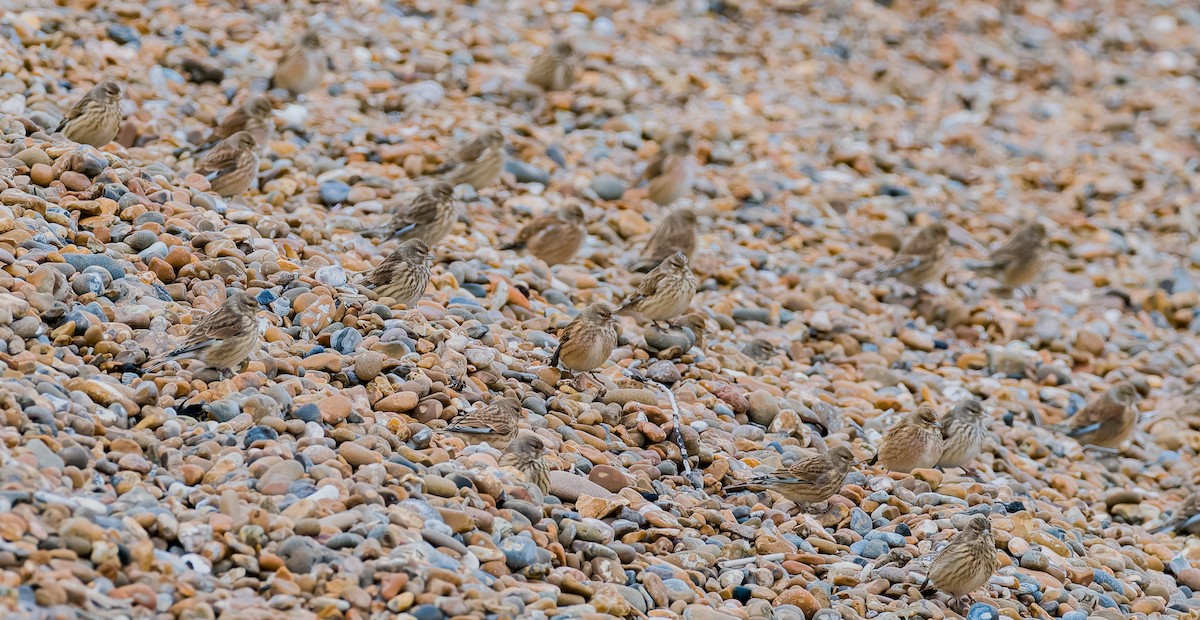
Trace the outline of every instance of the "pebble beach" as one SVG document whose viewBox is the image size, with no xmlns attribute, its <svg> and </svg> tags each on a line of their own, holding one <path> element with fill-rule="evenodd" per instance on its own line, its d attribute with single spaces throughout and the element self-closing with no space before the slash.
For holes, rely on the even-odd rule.
<svg viewBox="0 0 1200 620">
<path fill-rule="evenodd" d="M 1200 8 L 1185 1 L 591 0 L 138 2 L 28 0 L 0 7 L 0 617 L 205 620 L 619 618 L 744 620 L 1200 618 L 1200 540 L 1163 527 L 1188 513 L 1200 448 L 1200 206 Z M 619 340 L 603 367 L 577 375 L 550 363 L 569 322 L 596 301 L 619 307 L 647 276 L 629 270 L 658 223 L 681 207 L 696 213 L 695 298 L 664 330 L 635 314 L 618 315 Z M 498 182 L 457 186 L 454 230 L 434 244 L 429 286 L 416 304 L 390 304 L 361 284 L 398 243 L 374 235 L 471 139 L 500 129 L 506 157 Z M 890 471 L 873 460 L 887 431 L 924 404 L 941 414 L 969 398 L 981 401 L 987 440 L 969 466 Z M 237 291 L 256 300 L 259 343 L 245 364 L 226 374 L 187 359 L 151 369 Z M 214 127 L 255 94 L 272 106 L 249 190 L 229 196 L 214 191 L 201 148 Z M 466 441 L 446 428 L 503 397 L 521 403 L 520 434 L 539 437 L 550 476 L 546 490 L 503 461 L 504 447 Z M 923 594 L 933 558 L 976 514 L 989 517 L 997 570 L 967 598 Z M 840 445 L 857 459 L 838 492 L 818 506 L 732 487 Z M 1122 381 L 1136 388 L 1137 427 L 1118 449 L 1092 450 L 1056 428 Z M 945 276 L 923 288 L 863 278 L 933 222 L 946 226 L 950 246 Z M 1045 263 L 1034 282 L 1010 291 L 967 267 L 1034 220 L 1046 228 Z M 581 206 L 588 238 L 570 259 L 555 265 L 506 247 L 524 224 L 571 204 Z M 76 143 L 56 130 L 77 101 L 105 79 L 121 85 L 119 131 L 101 147 Z M 662 206 L 639 176 L 677 135 L 689 135 L 686 192 Z M 307 31 L 319 33 L 324 74 L 314 89 L 292 94 L 272 74 Z M 547 92 L 526 80 L 536 57 L 565 40 L 577 57 L 577 80 Z"/>
</svg>

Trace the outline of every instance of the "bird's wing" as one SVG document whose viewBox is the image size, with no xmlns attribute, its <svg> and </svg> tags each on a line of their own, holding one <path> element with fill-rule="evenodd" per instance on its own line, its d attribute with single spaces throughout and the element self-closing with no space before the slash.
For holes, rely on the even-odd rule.
<svg viewBox="0 0 1200 620">
<path fill-rule="evenodd" d="M 241 153 L 236 148 L 223 148 L 219 145 L 205 156 L 197 167 L 196 171 L 204 176 L 207 180 L 211 181 L 222 175 L 227 174 L 236 169 L 239 163 Z"/>
</svg>

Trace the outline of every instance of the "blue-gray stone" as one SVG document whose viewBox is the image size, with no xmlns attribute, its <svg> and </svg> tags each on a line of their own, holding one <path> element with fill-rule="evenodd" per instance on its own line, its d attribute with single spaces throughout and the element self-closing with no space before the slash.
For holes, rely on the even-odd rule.
<svg viewBox="0 0 1200 620">
<path fill-rule="evenodd" d="M 355 548 L 365 540 L 362 535 L 350 532 L 341 532 L 333 535 L 325 544 L 329 549 L 340 549 Z"/>
<path fill-rule="evenodd" d="M 614 176 L 608 175 L 600 175 L 593 178 L 590 183 L 590 187 L 600 199 L 610 201 L 620 199 L 626 190 L 626 183 L 622 180 Z"/>
<path fill-rule="evenodd" d="M 121 45 L 131 43 L 140 43 L 140 39 L 135 30 L 127 25 L 119 24 L 109 24 L 106 29 L 107 37 Z"/>
<path fill-rule="evenodd" d="M 530 538 L 525 536 L 511 536 L 501 541 L 498 546 L 500 551 L 504 553 L 507 566 L 513 570 L 519 570 L 537 562 L 538 545 Z"/>
<path fill-rule="evenodd" d="M 1105 587 L 1107 590 L 1119 593 L 1125 596 L 1125 589 L 1123 584 L 1113 576 L 1101 569 L 1097 568 L 1094 571 L 1094 582 L 1098 583 Z"/>
<path fill-rule="evenodd" d="M 321 414 L 317 405 L 312 403 L 308 403 L 296 409 L 292 415 L 297 419 L 299 419 L 305 422 L 320 422 L 321 418 Z"/>
<path fill-rule="evenodd" d="M 694 601 L 696 597 L 694 590 L 688 584 L 677 578 L 669 578 L 662 581 L 667 590 L 669 598 L 673 601 L 681 600 L 686 603 L 690 603 Z"/>
<path fill-rule="evenodd" d="M 326 206 L 335 206 L 347 200 L 351 189 L 349 185 L 340 181 L 327 181 L 320 184 L 319 189 L 319 195 L 322 203 Z"/>
<path fill-rule="evenodd" d="M 538 183 L 544 185 L 549 185 L 550 176 L 548 172 L 530 164 L 516 160 L 506 160 L 505 166 L 505 170 L 513 174 L 517 182 L 522 183 Z"/>
<path fill-rule="evenodd" d="M 883 542 L 890 547 L 902 547 L 906 544 L 904 537 L 896 533 L 890 532 L 872 531 L 863 536 L 867 540 L 878 540 Z"/>
<path fill-rule="evenodd" d="M 153 258 L 157 258 L 161 259 L 165 258 L 169 251 L 169 249 L 166 244 L 160 241 L 156 241 L 151 245 L 138 253 L 138 257 L 144 262 L 148 262 Z"/>
<path fill-rule="evenodd" d="M 407 612 L 417 620 L 445 620 L 446 616 L 436 605 L 424 604 L 411 609 Z"/>
<path fill-rule="evenodd" d="M 344 354 L 352 354 L 363 341 L 362 335 L 355 329 L 347 327 L 336 331 L 331 339 L 331 346 L 338 351 Z"/>
<path fill-rule="evenodd" d="M 878 558 L 888 553 L 889 549 L 887 543 L 881 540 L 871 540 L 867 541 L 860 541 L 866 543 L 864 547 L 859 555 L 865 558 L 872 559 Z"/>
<path fill-rule="evenodd" d="M 1088 616 L 1087 613 L 1080 611 L 1072 611 L 1068 612 L 1062 616 L 1062 620 L 1087 620 Z"/>
<path fill-rule="evenodd" d="M 97 266 L 102 268 L 109 272 L 114 279 L 123 278 L 126 274 L 125 270 L 116 259 L 100 254 L 74 254 L 68 253 L 63 255 L 65 262 L 69 263 L 78 271 L 82 271 L 88 267 Z"/>
<path fill-rule="evenodd" d="M 265 440 L 272 441 L 278 438 L 278 433 L 272 428 L 265 426 L 257 426 L 248 430 L 244 438 L 244 445 L 248 447 L 259 441 Z"/>
<path fill-rule="evenodd" d="M 969 609 L 967 615 L 967 620 L 998 620 L 998 609 L 985 603 L 974 603 Z"/>
<path fill-rule="evenodd" d="M 241 409 L 239 403 L 231 400 L 220 400 L 204 406 L 204 410 L 214 419 L 219 422 L 225 422 L 232 419 L 241 413 Z"/>
</svg>

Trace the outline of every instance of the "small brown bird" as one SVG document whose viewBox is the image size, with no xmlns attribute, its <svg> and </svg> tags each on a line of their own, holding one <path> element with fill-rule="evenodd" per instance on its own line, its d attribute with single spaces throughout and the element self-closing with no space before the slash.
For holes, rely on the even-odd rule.
<svg viewBox="0 0 1200 620">
<path fill-rule="evenodd" d="M 1170 521 L 1151 531 L 1155 533 L 1170 532 L 1177 535 L 1195 535 L 1200 534 L 1200 491 L 1193 485 L 1189 485 L 1189 495 L 1182 505 L 1174 513 Z"/>
<path fill-rule="evenodd" d="M 474 139 L 452 154 L 446 162 L 435 171 L 436 174 L 442 174 L 444 179 L 453 186 L 467 183 L 478 191 L 495 183 L 504 169 L 505 159 L 505 138 L 499 129 L 488 132 Z"/>
<path fill-rule="evenodd" d="M 120 107 L 121 87 L 114 81 L 106 80 L 93 88 L 78 101 L 67 113 L 53 132 L 63 132 L 65 137 L 77 143 L 90 145 L 97 148 L 102 147 L 115 139 L 119 131 L 122 119 Z"/>
<path fill-rule="evenodd" d="M 239 131 L 221 141 L 204 155 L 197 164 L 195 171 L 204 176 L 210 182 L 211 190 L 221 196 L 226 198 L 241 195 L 254 183 L 258 170 L 257 144 L 247 131 Z"/>
<path fill-rule="evenodd" d="M 417 237 L 404 242 L 379 265 L 366 276 L 365 281 L 380 297 L 391 297 L 397 303 L 412 308 L 422 297 L 432 276 L 430 268 L 434 259 L 429 247 L 424 241 Z"/>
<path fill-rule="evenodd" d="M 574 49 L 570 42 L 560 40 L 548 48 L 536 57 L 526 77 L 527 82 L 545 91 L 564 91 L 569 89 L 576 80 L 577 64 Z"/>
<path fill-rule="evenodd" d="M 950 245 L 948 231 L 945 225 L 938 221 L 923 228 L 892 257 L 876 268 L 866 273 L 865 278 L 872 281 L 888 278 L 893 278 L 913 288 L 917 288 L 940 280 L 946 269 L 950 252 Z"/>
<path fill-rule="evenodd" d="M 1135 403 L 1140 395 L 1132 382 L 1122 381 L 1109 389 L 1103 394 L 1084 407 L 1068 420 L 1050 428 L 1074 438 L 1081 444 L 1093 446 L 1108 450 L 1117 450 L 1121 444 L 1132 436 L 1138 420 L 1138 410 Z"/>
<path fill-rule="evenodd" d="M 545 460 L 545 445 L 541 438 L 534 434 L 526 432 L 520 434 L 509 443 L 498 463 L 502 467 L 512 467 L 521 473 L 527 482 L 531 483 L 541 490 L 543 494 L 548 493 L 550 488 L 549 475 L 549 469 Z"/>
<path fill-rule="evenodd" d="M 246 292 L 238 292 L 227 297 L 223 304 L 198 323 L 190 333 L 183 345 L 168 354 L 148 368 L 146 372 L 154 372 L 171 360 L 197 359 L 209 367 L 225 373 L 247 361 L 250 355 L 259 348 L 259 334 L 257 314 L 259 303 Z"/>
<path fill-rule="evenodd" d="M 680 251 L 690 259 L 694 252 L 697 240 L 696 231 L 696 215 L 691 209 L 681 208 L 672 212 L 656 227 L 639 257 L 626 267 L 632 272 L 647 273 L 657 267 L 670 256 Z"/>
<path fill-rule="evenodd" d="M 576 253 L 582 245 L 586 237 L 587 231 L 584 225 L 584 212 L 578 204 L 572 202 L 564 206 L 555 213 L 536 218 L 523 226 L 512 242 L 501 249 L 516 250 L 524 249 L 550 265 L 554 265 L 568 262 Z"/>
<path fill-rule="evenodd" d="M 969 269 L 995 278 L 1002 286 L 1012 289 L 1018 288 L 1032 282 L 1040 272 L 1044 263 L 1046 231 L 1041 223 L 1034 221 L 1017 229 L 1005 243 L 991 253 L 987 261 L 967 263 Z"/>
<path fill-rule="evenodd" d="M 963 530 L 956 534 L 932 561 L 926 583 L 921 593 L 929 597 L 936 591 L 941 591 L 958 599 L 969 594 L 986 583 L 997 567 L 994 542 L 988 517 L 981 514 L 973 515 Z"/>
<path fill-rule="evenodd" d="M 689 166 L 692 132 L 683 131 L 669 137 L 662 145 L 660 149 L 643 171 L 639 178 L 638 183 L 645 179 L 648 183 L 648 197 L 661 206 L 667 206 L 686 195 L 691 190 L 691 182 Z"/>
<path fill-rule="evenodd" d="M 849 470 L 856 460 L 852 451 L 847 446 L 835 446 L 825 454 L 817 454 L 803 458 L 791 465 L 779 468 L 769 474 L 755 478 L 747 482 L 730 486 L 723 489 L 728 493 L 747 490 L 754 491 L 768 490 L 773 491 L 796 503 L 819 503 L 827 500 L 842 488 Z"/>
<path fill-rule="evenodd" d="M 551 367 L 560 365 L 574 372 L 590 372 L 602 366 L 608 359 L 618 342 L 617 323 L 613 314 L 613 308 L 604 302 L 596 302 L 587 307 L 565 327 L 560 335 L 560 342 L 550 361 Z"/>
<path fill-rule="evenodd" d="M 982 405 L 977 399 L 968 399 L 949 410 L 940 421 L 943 439 L 943 446 L 941 456 L 937 464 L 940 467 L 964 467 L 976 458 L 980 452 L 987 433 Z"/>
<path fill-rule="evenodd" d="M 666 321 L 681 314 L 687 310 L 698 288 L 698 283 L 690 268 L 687 256 L 681 252 L 677 252 L 652 271 L 641 281 L 634 294 L 626 300 L 617 313 L 624 314 L 631 311 L 639 313 L 657 325 L 659 321 Z"/>
<path fill-rule="evenodd" d="M 937 464 L 941 456 L 943 448 L 942 431 L 935 411 L 927 405 L 922 405 L 889 429 L 882 441 L 877 454 L 879 463 L 887 470 L 908 473 L 914 469 L 931 468 Z"/>
<path fill-rule="evenodd" d="M 269 99 L 259 94 L 248 99 L 240 106 L 225 117 L 217 127 L 213 129 L 197 150 L 202 151 L 212 147 L 220 141 L 240 131 L 246 131 L 253 137 L 257 145 L 262 146 L 266 145 L 271 133 L 271 120 L 273 109 Z"/>
<path fill-rule="evenodd" d="M 500 398 L 491 404 L 472 411 L 461 414 L 451 420 L 445 430 L 449 433 L 461 438 L 470 445 L 486 443 L 498 449 L 504 449 L 517 434 L 523 414 L 521 402 L 511 398 Z"/>
<path fill-rule="evenodd" d="M 315 31 L 309 30 L 303 34 L 299 41 L 291 46 L 284 54 L 277 65 L 269 86 L 271 90 L 278 88 L 285 89 L 293 97 L 309 92 L 319 86 L 324 77 L 329 61 L 322 47 L 320 38 Z"/>
<path fill-rule="evenodd" d="M 396 211 L 387 227 L 368 232 L 367 234 L 383 231 L 389 232 L 391 236 L 403 239 L 421 239 L 428 247 L 433 247 L 450 233 L 458 219 L 459 213 L 458 203 L 454 196 L 454 189 L 450 184 L 440 181 L 435 181 L 426 187 L 404 207 Z"/>
</svg>

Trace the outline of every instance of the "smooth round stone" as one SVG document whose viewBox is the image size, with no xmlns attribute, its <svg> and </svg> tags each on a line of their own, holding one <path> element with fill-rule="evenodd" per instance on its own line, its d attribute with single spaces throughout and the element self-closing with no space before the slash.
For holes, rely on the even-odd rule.
<svg viewBox="0 0 1200 620">
<path fill-rule="evenodd" d="M 616 177 L 609 175 L 598 175 L 591 180 L 590 187 L 600 199 L 611 201 L 620 199 L 626 190 L 626 183 L 622 180 Z"/>
<path fill-rule="evenodd" d="M 538 546 L 532 539 L 524 536 L 512 536 L 505 539 L 499 543 L 498 547 L 505 556 L 506 564 L 513 570 L 519 570 L 534 564 L 537 560 Z"/>
<path fill-rule="evenodd" d="M 321 183 L 318 191 L 321 202 L 326 206 L 335 206 L 344 202 L 349 198 L 351 187 L 344 182 L 335 180 Z"/>
</svg>

